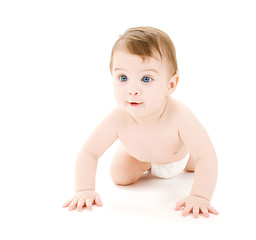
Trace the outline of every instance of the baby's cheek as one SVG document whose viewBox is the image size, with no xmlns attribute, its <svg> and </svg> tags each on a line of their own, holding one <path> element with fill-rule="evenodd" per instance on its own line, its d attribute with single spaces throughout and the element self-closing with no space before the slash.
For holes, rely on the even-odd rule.
<svg viewBox="0 0 256 240">
<path fill-rule="evenodd" d="M 148 103 L 153 107 L 159 107 L 162 103 L 163 105 L 164 98 L 160 96 L 162 95 L 158 94 L 154 94 L 156 93 L 152 94 L 150 98 L 148 98 Z"/>
<path fill-rule="evenodd" d="M 114 93 L 115 99 L 118 103 L 120 100 L 120 96 L 121 98 L 120 92 L 115 89 L 114 88 Z"/>
</svg>

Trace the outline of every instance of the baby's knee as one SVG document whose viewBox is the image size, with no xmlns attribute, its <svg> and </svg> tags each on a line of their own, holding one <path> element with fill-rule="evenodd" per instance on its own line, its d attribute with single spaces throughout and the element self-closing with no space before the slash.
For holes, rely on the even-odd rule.
<svg viewBox="0 0 256 240">
<path fill-rule="evenodd" d="M 123 185 L 121 186 L 129 185 L 135 183 L 138 179 L 134 177 L 128 175 L 124 173 L 114 171 L 112 168 L 110 174 L 113 181 L 116 185 Z"/>
</svg>

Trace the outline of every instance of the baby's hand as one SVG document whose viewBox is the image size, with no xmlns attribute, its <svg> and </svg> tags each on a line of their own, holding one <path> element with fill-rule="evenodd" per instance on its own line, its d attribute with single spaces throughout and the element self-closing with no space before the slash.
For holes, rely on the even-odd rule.
<svg viewBox="0 0 256 240">
<path fill-rule="evenodd" d="M 219 213 L 210 205 L 210 201 L 204 198 L 198 196 L 194 196 L 192 195 L 188 197 L 178 202 L 177 202 L 175 210 L 177 211 L 180 210 L 181 207 L 185 207 L 184 208 L 182 215 L 185 216 L 186 216 L 191 212 L 193 212 L 193 216 L 196 218 L 198 218 L 199 214 L 199 212 L 202 212 L 204 216 L 208 218 L 209 217 L 209 213 L 214 213 L 212 214 L 218 215 Z"/>
<path fill-rule="evenodd" d="M 92 206 L 94 203 L 98 206 L 102 206 L 102 203 L 99 195 L 93 190 L 86 190 L 78 192 L 77 192 L 72 199 L 66 202 L 63 206 L 64 208 L 69 207 L 70 212 L 71 211 L 76 209 L 77 207 L 77 211 L 81 211 L 84 206 L 88 208 L 88 210 L 92 210 Z"/>
</svg>

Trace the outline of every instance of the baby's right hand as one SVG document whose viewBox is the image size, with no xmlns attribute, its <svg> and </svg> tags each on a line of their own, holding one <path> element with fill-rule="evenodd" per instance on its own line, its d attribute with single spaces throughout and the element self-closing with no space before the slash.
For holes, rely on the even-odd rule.
<svg viewBox="0 0 256 240">
<path fill-rule="evenodd" d="M 70 212 L 71 211 L 76 209 L 77 207 L 77 211 L 81 211 L 83 207 L 87 207 L 89 209 L 87 210 L 92 210 L 92 206 L 94 203 L 98 206 L 102 206 L 102 203 L 99 195 L 93 190 L 85 190 L 83 191 L 77 192 L 72 199 L 66 202 L 63 206 L 64 208 L 69 207 Z"/>
</svg>

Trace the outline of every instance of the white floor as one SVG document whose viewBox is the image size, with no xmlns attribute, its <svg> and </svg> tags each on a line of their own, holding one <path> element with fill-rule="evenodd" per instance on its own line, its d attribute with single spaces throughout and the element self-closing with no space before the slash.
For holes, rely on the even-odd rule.
<svg viewBox="0 0 256 240">
<path fill-rule="evenodd" d="M 238 178 L 233 178 L 234 174 L 230 172 L 228 176 L 221 171 L 215 193 L 211 204 L 220 212 L 220 216 L 211 216 L 207 219 L 202 216 L 195 220 L 191 215 L 182 218 L 181 212 L 174 211 L 175 203 L 188 195 L 193 179 L 193 173 L 183 173 L 173 179 L 161 179 L 153 177 L 147 173 L 135 184 L 128 186 L 115 186 L 110 178 L 108 168 L 110 163 L 109 159 L 113 153 L 114 149 L 110 149 L 99 162 L 97 177 L 97 191 L 103 200 L 103 207 L 94 206 L 93 211 L 71 212 L 60 206 L 73 195 L 72 163 L 60 165 L 54 162 L 32 166 L 33 170 L 24 172 L 17 167 L 13 171 L 14 179 L 6 185 L 8 189 L 2 189 L 5 194 L 1 200 L 1 216 L 2 222 L 0 235 L 7 236 L 0 239 L 17 239 L 23 237 L 27 239 L 84 239 L 88 238 L 93 239 L 142 239 L 147 238 L 152 239 L 159 238 L 170 239 L 174 238 L 181 239 L 188 237 L 192 239 L 215 239 L 219 237 L 244 237 L 244 239 L 255 239 L 256 234 L 253 228 L 255 224 L 255 210 L 252 190 L 245 187 L 244 182 L 250 184 L 251 175 L 244 175 L 242 183 Z M 237 166 L 234 170 L 238 170 Z"/>
</svg>

